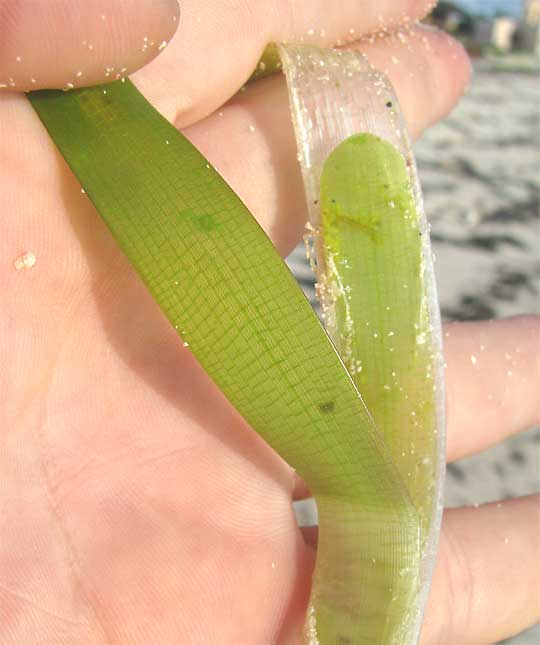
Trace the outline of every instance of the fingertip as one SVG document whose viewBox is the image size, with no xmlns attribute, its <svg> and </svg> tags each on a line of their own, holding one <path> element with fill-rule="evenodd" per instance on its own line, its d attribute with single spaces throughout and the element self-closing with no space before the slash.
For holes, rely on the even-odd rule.
<svg viewBox="0 0 540 645">
<path fill-rule="evenodd" d="M 434 66 L 434 72 L 432 76 L 434 84 L 433 96 L 437 107 L 434 120 L 436 122 L 451 112 L 461 97 L 469 87 L 473 72 L 471 60 L 464 46 L 457 40 L 445 32 L 430 26 L 423 26 L 418 29 L 419 35 L 424 41 L 426 52 L 432 58 Z"/>
<path fill-rule="evenodd" d="M 472 507 L 447 509 L 444 514 L 441 537 L 432 587 L 420 643 L 490 643 L 499 642 L 534 624 L 540 617 L 540 606 L 538 601 L 539 569 L 530 563 L 538 562 L 540 551 L 538 524 L 540 516 L 540 496 L 532 495 L 524 497 Z"/>
<path fill-rule="evenodd" d="M 3 18 L 0 37 L 0 90 L 19 92 L 45 88 L 68 89 L 112 81 L 129 74 L 146 64 L 164 49 L 176 31 L 180 13 L 177 0 L 134 0 L 111 3 L 106 0 L 97 0 L 91 3 L 84 0 L 59 0 L 54 3 L 28 3 L 21 0 L 0 0 L 0 14 Z"/>
<path fill-rule="evenodd" d="M 446 116 L 454 107 L 466 89 L 471 77 L 471 66 L 469 58 L 462 45 L 445 33 L 430 26 L 423 25 L 398 31 L 381 39 L 371 35 L 354 46 L 365 53 L 372 64 L 387 75 L 394 86 L 403 109 L 408 126 L 413 136 L 418 137 L 423 130 Z"/>
</svg>

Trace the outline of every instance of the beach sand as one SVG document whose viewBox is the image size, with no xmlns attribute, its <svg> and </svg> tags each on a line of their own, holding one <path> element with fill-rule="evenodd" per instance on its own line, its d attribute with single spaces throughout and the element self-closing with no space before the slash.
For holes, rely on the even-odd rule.
<svg viewBox="0 0 540 645">
<path fill-rule="evenodd" d="M 474 320 L 540 312 L 540 233 L 539 210 L 540 137 L 540 72 L 538 63 L 521 66 L 527 71 L 512 71 L 511 60 L 502 72 L 498 61 L 479 60 L 475 62 L 475 74 L 470 89 L 457 108 L 447 119 L 429 130 L 415 146 L 415 150 L 428 218 L 431 223 L 436 273 L 443 318 L 447 320 Z M 445 491 L 445 506 L 471 505 L 540 492 L 540 429 L 532 429 L 481 454 L 452 464 L 448 467 Z M 304 246 L 300 246 L 288 257 L 288 263 L 311 301 L 314 302 L 313 277 L 305 259 Z M 540 627 L 536 627 L 504 642 L 514 645 L 539 645 Z"/>
</svg>

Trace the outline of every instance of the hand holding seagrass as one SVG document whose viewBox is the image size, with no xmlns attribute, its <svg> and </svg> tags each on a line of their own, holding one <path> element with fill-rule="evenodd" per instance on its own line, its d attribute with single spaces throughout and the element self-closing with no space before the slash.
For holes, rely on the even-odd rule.
<svg viewBox="0 0 540 645">
<path fill-rule="evenodd" d="M 3 636 L 7 643 L 30 642 L 45 633 L 71 643 L 223 642 L 290 643 L 302 627 L 309 585 L 311 553 L 296 530 L 290 508 L 293 474 L 243 423 L 182 347 L 122 257 L 78 186 L 48 142 L 37 119 L 20 96 L 1 96 L 2 212 L 2 313 L 2 391 L 8 404 L 1 409 L 4 434 L 0 580 Z M 282 246 L 295 237 L 298 225 L 275 220 L 278 209 L 274 194 L 293 201 L 298 186 L 284 162 L 267 170 L 267 140 L 280 147 L 280 159 L 287 160 L 293 141 L 277 135 L 269 105 L 281 106 L 279 80 L 267 79 L 187 132 L 242 194 L 257 202 L 256 213 Z M 481 509 L 463 525 L 464 510 L 448 517 L 447 533 L 466 541 L 465 526 L 474 531 L 484 553 L 467 550 L 469 558 L 487 558 L 496 545 L 489 541 L 495 522 L 508 522 L 511 514 L 515 530 L 504 566 L 523 579 L 531 573 L 518 568 L 525 550 L 531 547 L 523 503 L 500 510 Z M 484 330 L 474 327 L 463 333 L 455 330 L 449 341 L 450 380 L 462 383 L 461 395 L 470 416 L 455 417 L 450 429 L 450 454 L 459 454 L 458 435 L 469 426 L 467 450 L 478 449 L 490 442 L 470 420 L 481 404 L 467 386 L 466 349 Z M 453 634 L 459 640 L 497 639 L 520 624 L 480 620 L 498 599 L 491 581 L 498 571 L 490 568 L 480 582 L 493 592 L 483 596 L 484 608 L 467 628 L 457 621 Z M 439 570 L 425 634 L 426 642 L 444 628 L 447 583 Z M 173 40 L 169 56 L 140 73 L 138 82 L 160 92 L 160 82 L 182 46 Z M 493 346 L 514 345 L 513 335 L 529 338 L 532 326 L 524 321 L 518 331 L 505 324 L 491 330 Z M 169 97 L 149 97 L 172 118 L 182 105 L 182 87 L 171 85 Z M 520 392 L 520 416 L 512 422 L 525 425 L 532 415 L 534 399 Z M 453 52 L 444 39 L 429 34 L 440 50 L 432 64 L 443 67 Z M 234 163 L 241 145 L 251 152 L 256 175 Z M 380 58 L 396 55 L 408 65 L 398 43 L 377 44 Z M 416 113 L 415 131 L 434 116 L 404 100 L 406 111 Z M 217 106 L 213 84 L 197 105 L 202 114 Z M 500 435 L 511 430 L 509 416 L 494 415 L 490 426 Z M 32 250 L 36 265 L 16 271 L 13 261 Z M 450 99 L 449 93 L 438 102 L 420 102 L 441 111 Z M 224 95 L 233 91 L 231 76 L 224 79 Z M 408 85 L 402 96 L 422 97 Z M 530 620 L 531 609 L 522 612 L 520 621 Z M 531 607 L 516 594 L 511 601 Z M 443 560 L 450 551 L 443 540 Z M 453 574 L 460 565 L 450 559 Z M 276 182 L 283 192 L 268 189 Z"/>
</svg>

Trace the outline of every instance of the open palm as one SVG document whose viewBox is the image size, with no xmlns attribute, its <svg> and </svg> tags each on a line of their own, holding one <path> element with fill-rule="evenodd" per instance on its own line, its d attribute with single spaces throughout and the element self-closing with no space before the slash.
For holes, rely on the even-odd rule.
<svg viewBox="0 0 540 645">
<path fill-rule="evenodd" d="M 292 470 L 244 422 L 181 343 L 129 265 L 50 141 L 23 94 L 0 94 L 0 640 L 1 644 L 232 644 L 263 645 L 297 643 L 304 618 L 315 551 L 311 537 L 297 529 L 290 500 L 304 493 Z M 281 78 L 264 79 L 231 99 L 254 66 L 265 41 L 301 38 L 319 25 L 311 41 L 328 44 L 381 27 L 376 3 L 343 2 L 339 10 L 298 7 L 284 0 L 269 17 L 258 3 L 231 2 L 185 2 L 178 32 L 163 54 L 132 77 L 145 95 L 205 153 L 246 202 L 282 252 L 287 252 L 300 236 L 305 216 L 285 93 Z M 539 549 L 534 533 L 535 501 L 528 499 L 491 507 L 453 511 L 448 515 L 424 635 L 424 642 L 481 643 L 504 637 L 540 617 L 530 594 L 537 582 L 523 560 Z M 455 325 L 447 338 L 449 397 L 449 454 L 453 459 L 478 450 L 535 421 L 538 322 L 530 318 L 492 324 Z M 416 28 L 405 36 L 380 38 L 360 45 L 380 67 L 388 67 L 415 134 L 450 110 L 468 77 L 464 53 L 444 35 Z M 163 0 L 152 19 L 129 25 L 133 53 L 120 52 L 89 27 L 85 38 L 111 58 L 136 67 L 145 62 L 140 43 L 158 43 L 176 9 Z M 51 73 L 38 59 L 39 47 L 34 42 L 20 64 L 43 66 L 36 85 L 64 85 L 87 60 L 68 46 Z M 512 383 L 504 378 L 500 355 L 519 343 Z M 0 54 L 0 71 L 10 71 L 16 44 L 9 42 Z M 61 34 L 70 32 L 69 12 L 59 13 L 50 24 Z M 468 358 L 481 342 L 486 347 L 484 361 L 473 371 Z M 391 25 L 403 16 L 389 3 L 382 18 Z M 96 83 L 104 70 L 89 62 L 87 77 Z M 16 260 L 31 251 L 36 265 L 22 269 Z M 123 25 L 120 15 L 106 14 L 104 22 Z M 406 3 L 419 16 L 426 2 Z M 503 536 L 511 538 L 501 557 Z M 18 87 L 27 88 L 29 72 Z"/>
</svg>

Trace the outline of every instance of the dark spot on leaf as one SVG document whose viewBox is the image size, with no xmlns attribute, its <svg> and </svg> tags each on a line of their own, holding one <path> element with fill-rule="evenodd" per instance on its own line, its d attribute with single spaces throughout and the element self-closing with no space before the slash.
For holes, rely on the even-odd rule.
<svg viewBox="0 0 540 645">
<path fill-rule="evenodd" d="M 510 459 L 514 462 L 518 464 L 522 464 L 526 461 L 525 457 L 523 453 L 517 450 L 513 450 L 510 454 Z"/>
<path fill-rule="evenodd" d="M 335 408 L 335 404 L 332 400 L 327 402 L 321 403 L 319 406 L 319 410 L 324 414 L 329 414 L 333 412 Z"/>
<path fill-rule="evenodd" d="M 455 479 L 459 481 L 465 481 L 466 477 L 465 471 L 459 466 L 455 464 L 448 464 L 447 469 L 448 473 Z"/>
<path fill-rule="evenodd" d="M 389 101 L 386 103 L 386 107 L 391 108 L 393 107 L 393 103 L 390 101 Z"/>
<path fill-rule="evenodd" d="M 210 231 L 218 228 L 219 224 L 214 214 L 206 214 L 198 217 L 195 221 L 197 225 L 201 230 L 206 231 Z"/>
<path fill-rule="evenodd" d="M 202 231 L 209 232 L 220 227 L 221 223 L 215 213 L 210 213 L 199 215 L 195 213 L 192 209 L 188 208 L 179 212 L 178 216 L 187 218 L 192 221 L 194 225 Z"/>
</svg>

